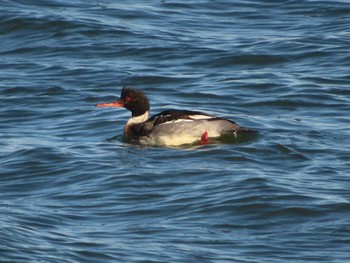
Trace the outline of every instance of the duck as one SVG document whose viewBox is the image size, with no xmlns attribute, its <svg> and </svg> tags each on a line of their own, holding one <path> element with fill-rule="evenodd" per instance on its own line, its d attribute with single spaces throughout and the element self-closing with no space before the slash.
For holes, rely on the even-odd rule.
<svg viewBox="0 0 350 263">
<path fill-rule="evenodd" d="M 105 103 L 99 103 L 95 106 L 100 108 L 115 107 L 123 107 L 131 112 L 131 117 L 126 123 L 124 127 L 124 135 L 127 141 L 143 145 L 160 146 L 178 146 L 198 143 L 201 145 L 210 143 L 211 138 L 218 138 L 227 135 L 231 135 L 236 137 L 240 133 L 255 133 L 255 131 L 242 127 L 233 121 L 225 118 L 215 116 L 199 111 L 176 109 L 171 109 L 163 111 L 150 117 L 150 102 L 146 95 L 140 90 L 127 86 L 122 88 L 120 98 L 116 101 Z"/>
</svg>

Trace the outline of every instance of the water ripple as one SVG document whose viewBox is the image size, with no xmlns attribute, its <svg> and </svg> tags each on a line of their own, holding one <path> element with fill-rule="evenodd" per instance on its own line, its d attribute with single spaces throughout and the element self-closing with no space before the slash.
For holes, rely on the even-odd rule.
<svg viewBox="0 0 350 263">
<path fill-rule="evenodd" d="M 107 0 L 97 2 L 42 1 L 2 1 L 0 10 L 2 40 L 0 48 L 0 103 L 0 132 L 1 224 L 0 261 L 9 262 L 41 261 L 46 262 L 274 262 L 288 261 L 309 262 L 349 261 L 349 148 L 348 144 L 349 132 L 349 9 L 344 1 L 266 1 L 238 0 L 234 5 L 229 1 L 188 1 L 184 3 L 168 1 L 118 3 Z M 198 110 L 229 118 L 244 126 L 260 131 L 257 136 L 235 140 L 227 138 L 209 145 L 178 148 L 141 147 L 124 142 L 123 127 L 130 113 L 122 109 L 98 110 L 94 105 L 99 102 L 117 99 L 123 85 L 136 86 L 148 95 L 152 103 L 152 114 L 170 108 Z"/>
</svg>

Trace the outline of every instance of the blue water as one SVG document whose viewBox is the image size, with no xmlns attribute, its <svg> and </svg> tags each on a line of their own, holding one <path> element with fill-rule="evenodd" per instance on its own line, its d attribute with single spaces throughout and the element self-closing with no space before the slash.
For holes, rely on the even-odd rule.
<svg viewBox="0 0 350 263">
<path fill-rule="evenodd" d="M 250 0 L 196 1 L 69 1 L 65 0 L 15 1 L 0 1 L 0 119 L 0 262 L 329 262 L 350 262 L 350 70 L 350 3 L 346 1 L 297 0 L 287 1 Z M 123 127 L 130 113 L 122 109 L 96 109 L 94 104 L 116 99 L 123 85 L 130 85 L 142 90 L 150 97 L 153 115 L 168 108 L 198 110 L 232 119 L 241 125 L 259 131 L 256 139 L 188 148 L 162 148 L 133 146 L 123 140 Z"/>
</svg>

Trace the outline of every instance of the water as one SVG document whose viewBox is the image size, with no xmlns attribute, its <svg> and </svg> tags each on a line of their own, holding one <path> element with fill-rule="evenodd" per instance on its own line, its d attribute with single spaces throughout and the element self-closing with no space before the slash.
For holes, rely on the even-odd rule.
<svg viewBox="0 0 350 263">
<path fill-rule="evenodd" d="M 251 0 L 229 1 L 124 1 L 120 3 L 108 0 L 94 1 L 1 1 L 0 90 L 1 105 L 0 144 L 0 262 L 308 262 L 348 262 L 350 258 L 350 148 L 349 144 L 350 80 L 350 5 L 348 1 L 257 1 Z M 145 147 L 128 144 L 122 140 L 122 129 L 130 113 L 121 109 L 95 109 L 94 104 L 117 98 L 123 85 L 131 85 L 143 90 L 151 100 L 153 114 L 168 108 L 179 108 L 203 111 L 232 119 L 241 125 L 259 131 L 259 136 L 253 140 L 181 149 Z"/>
</svg>

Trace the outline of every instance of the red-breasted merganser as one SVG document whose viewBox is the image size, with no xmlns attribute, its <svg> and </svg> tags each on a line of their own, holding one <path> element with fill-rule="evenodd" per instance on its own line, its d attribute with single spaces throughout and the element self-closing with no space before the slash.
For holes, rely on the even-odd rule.
<svg viewBox="0 0 350 263">
<path fill-rule="evenodd" d="M 127 87 L 122 88 L 120 99 L 114 102 L 96 104 L 97 107 L 123 107 L 131 111 L 132 116 L 127 122 L 124 128 L 124 134 L 129 141 L 139 143 L 145 145 L 153 145 L 176 146 L 198 142 L 204 144 L 208 142 L 208 138 L 216 138 L 224 135 L 231 134 L 235 136 L 240 132 L 253 132 L 240 126 L 234 122 L 224 118 L 212 116 L 202 112 L 185 110 L 179 110 L 173 109 L 164 111 L 149 118 L 150 106 L 149 101 L 142 91 Z"/>
</svg>

